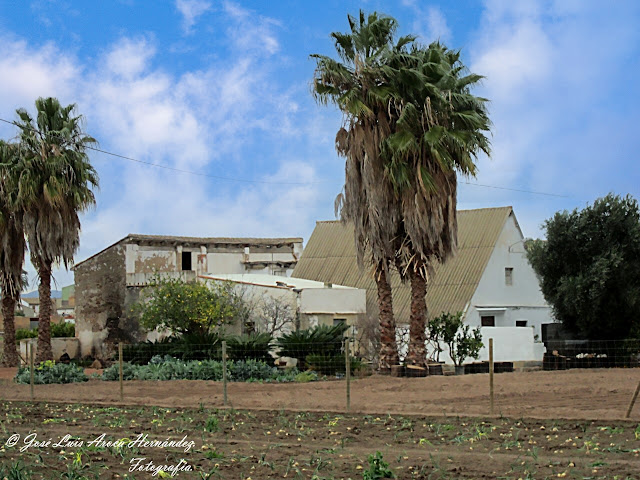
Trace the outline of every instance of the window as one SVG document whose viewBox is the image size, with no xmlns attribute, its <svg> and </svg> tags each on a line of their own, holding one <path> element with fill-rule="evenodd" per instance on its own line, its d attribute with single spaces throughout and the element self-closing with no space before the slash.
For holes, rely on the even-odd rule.
<svg viewBox="0 0 640 480">
<path fill-rule="evenodd" d="M 182 271 L 191 271 L 192 269 L 192 252 L 184 252 L 183 250 L 182 255 Z"/>
<path fill-rule="evenodd" d="M 485 327 L 495 327 L 495 317 L 493 316 L 481 316 L 481 325 Z"/>
<path fill-rule="evenodd" d="M 505 270 L 505 285 L 509 286 L 513 285 L 513 268 L 511 267 L 506 267 Z"/>
<path fill-rule="evenodd" d="M 334 318 L 333 323 L 334 326 L 341 324 L 345 324 L 346 323 L 346 319 L 342 318 Z"/>
<path fill-rule="evenodd" d="M 525 320 L 516 320 L 516 327 L 527 327 L 527 321 Z"/>
</svg>

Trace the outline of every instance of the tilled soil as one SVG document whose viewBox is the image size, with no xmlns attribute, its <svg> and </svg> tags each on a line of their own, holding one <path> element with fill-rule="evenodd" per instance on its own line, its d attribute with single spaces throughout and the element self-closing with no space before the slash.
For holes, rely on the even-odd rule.
<svg viewBox="0 0 640 480">
<path fill-rule="evenodd" d="M 640 479 L 640 427 L 637 421 L 603 421 L 452 417 L 395 414 L 377 415 L 284 411 L 279 409 L 255 411 L 201 407 L 194 408 L 126 407 L 0 401 L 0 477 L 15 478 L 78 479 L 155 478 L 171 478 L 172 466 L 180 465 L 182 470 L 175 478 L 256 480 L 289 478 L 318 480 L 375 478 L 420 479 L 451 478 L 577 478 Z M 166 447 L 143 442 L 182 441 L 182 445 Z M 10 471 L 22 470 L 21 476 L 11 476 Z"/>
<path fill-rule="evenodd" d="M 640 379 L 640 369 L 616 369 L 550 371 L 495 374 L 495 414 L 513 417 L 568 419 L 620 419 L 624 417 L 634 390 Z M 458 376 L 434 376 L 423 378 L 398 378 L 376 375 L 351 381 L 351 411 L 365 413 L 401 413 L 406 414 L 483 416 L 489 414 L 489 377 L 485 374 Z M 124 396 L 121 402 L 118 383 L 93 379 L 86 383 L 59 385 L 35 385 L 35 399 L 53 402 L 77 402 L 98 404 L 153 405 L 171 407 L 223 407 L 223 387 L 220 382 L 202 381 L 124 381 Z M 299 384 L 228 383 L 228 403 L 235 408 L 254 409 L 285 409 L 303 411 L 344 411 L 346 404 L 346 383 L 343 379 Z M 14 371 L 5 369 L 0 375 L 0 400 L 27 400 L 31 399 L 29 385 L 17 385 L 11 382 Z M 636 405 L 631 418 L 640 420 L 640 405 Z"/>
</svg>

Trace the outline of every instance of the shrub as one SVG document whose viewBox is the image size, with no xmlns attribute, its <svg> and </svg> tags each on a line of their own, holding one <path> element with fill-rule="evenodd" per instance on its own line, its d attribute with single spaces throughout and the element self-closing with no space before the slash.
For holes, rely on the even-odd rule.
<svg viewBox="0 0 640 480">
<path fill-rule="evenodd" d="M 153 357 L 159 355 L 163 356 L 168 355 L 181 360 L 196 360 L 221 359 L 221 337 L 216 332 L 202 335 L 191 334 L 167 337 L 156 341 L 149 341 L 123 346 L 123 360 L 129 362 L 140 365 L 147 365 Z"/>
<path fill-rule="evenodd" d="M 346 371 L 345 355 L 342 355 L 311 354 L 306 357 L 305 362 L 307 368 L 316 372 L 321 375 L 329 375 L 344 374 Z M 351 372 L 354 372 L 362 367 L 362 362 L 358 359 L 354 357 L 350 357 L 350 366 Z"/>
<path fill-rule="evenodd" d="M 34 370 L 34 384 L 58 384 L 82 382 L 88 381 L 88 378 L 81 367 L 73 364 L 56 363 L 52 361 L 47 361 L 39 364 Z M 30 368 L 20 367 L 15 378 L 17 383 L 26 384 L 30 383 Z"/>
<path fill-rule="evenodd" d="M 240 381 L 246 381 L 251 379 L 260 380 L 274 379 L 278 374 L 278 369 L 275 367 L 261 361 L 249 359 L 250 360 L 241 360 L 233 362 L 229 362 L 228 369 L 230 376 L 229 380 Z"/>
<path fill-rule="evenodd" d="M 258 334 L 236 336 L 227 339 L 227 350 L 228 358 L 235 360 L 250 359 L 257 360 L 269 363 L 273 363 L 274 359 L 270 353 L 271 348 L 272 336 L 268 333 L 256 333 Z"/>
<path fill-rule="evenodd" d="M 75 324 L 63 322 L 58 324 L 52 323 L 51 326 L 51 338 L 70 337 L 75 337 Z M 16 343 L 23 339 L 33 338 L 37 338 L 38 334 L 38 328 L 33 329 L 16 329 Z"/>
<path fill-rule="evenodd" d="M 345 333 L 350 326 L 342 323 L 332 326 L 319 326 L 305 330 L 295 331 L 284 335 L 276 340 L 276 344 L 279 348 L 279 355 L 298 359 L 300 368 L 306 368 L 305 361 L 309 355 L 322 354 L 329 356 L 334 356 L 340 354 Z"/>
</svg>

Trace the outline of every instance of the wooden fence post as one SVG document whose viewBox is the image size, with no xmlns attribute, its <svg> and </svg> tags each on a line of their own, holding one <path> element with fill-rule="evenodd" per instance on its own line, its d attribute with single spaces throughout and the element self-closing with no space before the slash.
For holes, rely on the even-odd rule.
<svg viewBox="0 0 640 480">
<path fill-rule="evenodd" d="M 625 418 L 629 418 L 630 416 L 635 403 L 640 392 L 640 382 L 639 382 L 636 388 L 633 396 L 629 405 Z"/>
<path fill-rule="evenodd" d="M 351 367 L 350 362 L 350 346 L 349 337 L 345 337 L 345 361 L 346 393 L 346 411 L 349 412 L 350 410 L 351 395 L 350 390 L 350 379 L 351 375 L 350 368 Z"/>
<path fill-rule="evenodd" d="M 490 392 L 490 414 L 493 415 L 494 413 L 494 349 L 493 351 L 494 343 L 494 339 L 490 337 L 489 342 L 489 370 Z"/>
<path fill-rule="evenodd" d="M 32 342 L 28 343 L 29 348 L 29 352 L 30 374 L 30 387 L 31 399 L 33 402 L 34 398 L 34 346 Z"/>
<path fill-rule="evenodd" d="M 120 400 L 123 401 L 123 347 L 121 342 L 120 341 L 118 345 L 119 359 L 119 374 L 120 394 Z"/>
<path fill-rule="evenodd" d="M 222 353 L 223 375 L 223 402 L 224 406 L 227 406 L 227 349 L 227 343 L 224 339 L 222 342 Z"/>
</svg>

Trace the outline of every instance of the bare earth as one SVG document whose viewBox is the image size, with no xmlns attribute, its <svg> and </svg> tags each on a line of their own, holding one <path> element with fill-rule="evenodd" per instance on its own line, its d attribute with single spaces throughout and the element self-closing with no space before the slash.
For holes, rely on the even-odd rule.
<svg viewBox="0 0 640 480">
<path fill-rule="evenodd" d="M 577 370 L 549 372 L 504 373 L 495 375 L 495 414 L 510 417 L 607 420 L 623 418 L 640 377 L 640 369 L 615 369 Z M 397 414 L 485 416 L 489 413 L 489 376 L 485 374 L 460 376 L 435 376 L 424 378 L 397 378 L 376 375 L 352 380 L 351 388 L 351 411 L 365 413 L 393 413 Z M 62 385 L 35 385 L 35 399 L 50 402 L 133 405 L 152 405 L 168 407 L 219 407 L 223 405 L 223 386 L 221 382 L 203 381 L 124 381 L 124 401 L 120 401 L 119 383 L 93 379 L 86 383 Z M 237 409 L 252 409 L 314 411 L 344 411 L 346 403 L 346 382 L 338 380 L 296 384 L 228 383 L 229 404 Z M 0 400 L 30 400 L 30 386 L 13 384 L 14 369 L 0 369 Z M 636 405 L 630 419 L 640 420 L 640 405 Z"/>
</svg>

